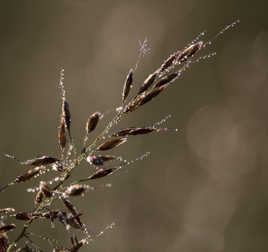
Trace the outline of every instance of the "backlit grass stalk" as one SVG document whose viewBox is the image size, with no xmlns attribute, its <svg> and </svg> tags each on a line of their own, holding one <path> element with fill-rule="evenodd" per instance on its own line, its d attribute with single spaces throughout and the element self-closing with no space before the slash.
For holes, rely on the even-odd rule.
<svg viewBox="0 0 268 252">
<path fill-rule="evenodd" d="M 130 141 L 132 137 L 170 131 L 176 132 L 178 130 L 160 127 L 168 118 L 162 120 L 152 126 L 142 127 L 128 127 L 114 131 L 114 127 L 119 124 L 120 120 L 155 99 L 177 81 L 183 73 L 188 70 L 191 65 L 209 57 L 214 54 L 207 55 L 196 58 L 196 56 L 202 49 L 211 44 L 211 40 L 207 42 L 200 41 L 201 35 L 183 49 L 175 52 L 165 59 L 156 70 L 150 73 L 138 89 L 137 93 L 130 97 L 133 86 L 136 85 L 135 76 L 141 53 L 135 67 L 128 71 L 123 84 L 121 100 L 121 106 L 115 109 L 115 114 L 112 120 L 108 121 L 103 130 L 92 142 L 88 144 L 89 135 L 94 131 L 103 115 L 98 112 L 93 113 L 87 118 L 82 151 L 78 153 L 71 135 L 71 124 L 72 126 L 70 107 L 66 95 L 64 84 L 64 70 L 61 71 L 59 86 L 61 93 L 61 111 L 58 132 L 58 141 L 60 153 L 58 158 L 45 155 L 21 162 L 13 156 L 6 155 L 22 165 L 31 167 L 7 184 L 1 187 L 0 192 L 20 183 L 24 183 L 32 179 L 38 183 L 35 188 L 29 188 L 28 191 L 34 193 L 33 201 L 36 206 L 31 211 L 19 212 L 12 208 L 0 209 L 0 219 L 2 223 L 0 227 L 0 252 L 27 251 L 33 246 L 38 247 L 31 239 L 34 234 L 29 231 L 32 223 L 42 220 L 47 220 L 53 227 L 55 221 L 61 223 L 66 230 L 77 230 L 82 238 L 78 240 L 76 235 L 70 237 L 71 244 L 68 249 L 62 244 L 53 244 L 52 239 L 42 235 L 34 235 L 47 240 L 54 252 L 75 252 L 89 242 L 100 236 L 103 232 L 102 230 L 97 236 L 89 232 L 86 225 L 83 221 L 81 210 L 72 203 L 72 197 L 82 197 L 90 190 L 94 190 L 93 186 L 82 184 L 80 182 L 90 182 L 116 173 L 126 166 L 135 162 L 124 160 L 121 155 L 116 157 L 105 153 Z M 97 170 L 76 181 L 72 179 L 73 170 L 77 169 L 83 161 Z M 9 223 L 12 218 L 25 222 L 17 237 L 12 241 L 8 241 L 8 233 L 16 228 L 15 224 Z M 45 173 L 52 174 L 51 171 L 56 172 L 56 176 L 51 175 L 50 181 L 41 181 L 40 177 Z M 59 210 L 53 207 L 53 201 L 60 201 L 62 206 Z M 148 52 L 147 41 L 142 44 L 141 52 Z M 218 36 L 229 28 L 233 26 L 240 21 L 236 21 L 219 32 Z M 136 160 L 141 160 L 149 154 L 147 153 Z M 110 229 L 114 225 L 109 225 L 104 230 Z M 115 163 L 111 166 L 107 166 L 110 162 Z"/>
</svg>

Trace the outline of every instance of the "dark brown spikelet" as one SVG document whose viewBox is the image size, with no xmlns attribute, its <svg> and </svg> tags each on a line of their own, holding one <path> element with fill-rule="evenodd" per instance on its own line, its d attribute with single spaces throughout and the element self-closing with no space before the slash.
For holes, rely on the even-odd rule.
<svg viewBox="0 0 268 252">
<path fill-rule="evenodd" d="M 67 101 L 64 99 L 63 98 L 62 109 L 62 118 L 64 122 L 65 126 L 67 129 L 70 141 L 72 144 L 71 129 L 71 114 L 69 109 L 69 105 Z"/>
<path fill-rule="evenodd" d="M 72 185 L 67 188 L 65 192 L 68 196 L 84 196 L 82 195 L 86 192 L 87 188 L 85 185 L 77 184 L 73 185 Z"/>
<path fill-rule="evenodd" d="M 87 158 L 87 161 L 92 165 L 100 166 L 104 165 L 105 162 L 113 160 L 118 159 L 118 157 L 110 155 L 96 155 L 92 156 L 88 156 Z"/>
<path fill-rule="evenodd" d="M 156 129 L 152 127 L 141 128 L 137 128 L 131 127 L 133 128 L 128 128 L 121 130 L 118 132 L 112 135 L 115 136 L 125 136 L 134 135 L 145 134 L 150 133 L 156 130 Z"/>
<path fill-rule="evenodd" d="M 71 116 L 69 108 L 69 105 L 67 101 L 65 100 L 64 99 L 62 106 L 62 115 L 65 121 L 66 129 L 67 127 L 68 132 L 70 132 L 71 122 Z"/>
<path fill-rule="evenodd" d="M 171 66 L 172 66 L 178 55 L 178 52 L 176 52 L 174 53 L 167 58 L 161 66 L 159 70 L 160 72 L 164 72 L 165 71 Z"/>
<path fill-rule="evenodd" d="M 127 138 L 125 137 L 119 137 L 121 138 L 117 138 L 110 140 L 109 140 L 100 145 L 97 150 L 102 151 L 110 150 L 111 149 L 117 147 L 122 144 L 126 142 L 127 140 Z"/>
<path fill-rule="evenodd" d="M 18 176 L 15 180 L 16 183 L 24 182 L 29 180 L 38 174 L 42 171 L 44 171 L 44 168 L 40 167 L 36 167 L 27 171 L 21 175 Z"/>
<path fill-rule="evenodd" d="M 60 124 L 58 132 L 58 142 L 62 152 L 64 151 L 67 141 L 65 129 L 65 122 L 64 118 L 61 118 Z"/>
<path fill-rule="evenodd" d="M 152 99 L 160 94 L 166 87 L 165 85 L 164 85 L 160 87 L 156 87 L 147 93 L 142 99 L 140 103 L 140 107 L 141 106 L 152 100 Z"/>
<path fill-rule="evenodd" d="M 183 50 L 178 56 L 176 60 L 179 63 L 186 61 L 187 59 L 191 57 L 202 48 L 204 43 L 201 41 L 200 41 L 196 43 L 191 45 Z"/>
<path fill-rule="evenodd" d="M 97 112 L 96 112 L 90 116 L 87 121 L 86 126 L 86 130 L 87 134 L 88 134 L 93 131 L 96 127 L 102 115 L 101 113 Z"/>
<path fill-rule="evenodd" d="M 3 233 L 11 231 L 15 229 L 16 227 L 16 225 L 14 224 L 10 224 L 0 227 L 0 233 Z"/>
<path fill-rule="evenodd" d="M 138 92 L 138 94 L 140 94 L 147 90 L 151 87 L 159 73 L 158 72 L 157 70 L 156 72 L 153 72 L 155 73 L 149 75 L 146 79 L 143 84 L 140 88 Z"/>
<path fill-rule="evenodd" d="M 117 132 L 112 135 L 114 137 L 125 136 L 129 135 L 129 132 L 134 129 L 136 128 L 134 127 L 128 127 L 130 128 L 126 128 L 121 130 Z"/>
<path fill-rule="evenodd" d="M 129 71 L 124 83 L 122 95 L 122 101 L 123 103 L 128 96 L 130 91 L 133 86 L 133 69 L 129 69 L 131 70 Z"/>
<path fill-rule="evenodd" d="M 139 95 L 125 107 L 123 112 L 126 113 L 135 111 L 138 108 L 142 105 L 143 105 L 151 100 L 159 94 L 166 88 L 168 84 L 157 87 L 155 87 L 151 90 L 147 92 L 145 92 Z"/>
<path fill-rule="evenodd" d="M 20 163 L 23 165 L 39 166 L 43 166 L 55 163 L 55 162 L 59 161 L 58 159 L 51 157 L 45 156 L 41 156 L 43 157 L 38 157 L 31 160 L 28 160 Z"/>
<path fill-rule="evenodd" d="M 148 127 L 144 128 L 136 128 L 130 131 L 129 134 L 130 135 L 139 135 L 146 134 L 156 131 L 156 129 L 152 127 Z"/>
<path fill-rule="evenodd" d="M 163 77 L 156 82 L 155 87 L 157 87 L 157 88 L 167 84 L 168 83 L 170 83 L 172 81 L 177 77 L 178 77 L 178 73 L 170 73 L 172 74 L 168 74 L 168 75 Z"/>
<path fill-rule="evenodd" d="M 90 176 L 87 178 L 91 180 L 93 179 L 96 179 L 101 178 L 110 174 L 111 174 L 119 168 L 120 167 L 114 167 L 116 168 L 112 168 L 102 169 L 104 168 L 99 169 L 99 170 Z"/>
</svg>

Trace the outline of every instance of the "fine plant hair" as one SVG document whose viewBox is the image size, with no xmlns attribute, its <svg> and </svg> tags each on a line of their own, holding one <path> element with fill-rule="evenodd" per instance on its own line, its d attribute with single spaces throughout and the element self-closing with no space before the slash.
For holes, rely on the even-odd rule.
<svg viewBox="0 0 268 252">
<path fill-rule="evenodd" d="M 193 64 L 214 56 L 214 52 L 207 55 L 197 56 L 200 51 L 211 44 L 214 39 L 231 27 L 240 22 L 237 20 L 223 29 L 212 39 L 207 42 L 201 40 L 205 33 L 201 33 L 189 44 L 181 50 L 176 51 L 164 60 L 156 70 L 149 74 L 141 85 L 137 87 L 137 92 L 131 95 L 132 87 L 136 85 L 135 76 L 140 60 L 150 50 L 146 38 L 140 45 L 138 59 L 135 65 L 127 73 L 122 88 L 121 105 L 114 110 L 115 115 L 106 125 L 99 135 L 90 143 L 89 136 L 98 126 L 99 122 L 105 116 L 99 112 L 92 113 L 86 121 L 81 151 L 75 145 L 71 134 L 72 118 L 64 84 L 64 68 L 60 73 L 59 87 L 61 98 L 61 111 L 58 130 L 58 143 L 60 155 L 50 156 L 45 155 L 21 162 L 13 155 L 5 154 L 6 157 L 11 159 L 23 166 L 27 167 L 26 171 L 19 175 L 9 183 L 0 187 L 1 194 L 8 189 L 12 191 L 13 187 L 31 180 L 35 181 L 35 187 L 26 189 L 33 197 L 34 207 L 29 211 L 18 211 L 10 206 L 0 209 L 0 252 L 23 251 L 44 251 L 38 244 L 38 239 L 46 241 L 51 247 L 51 251 L 58 252 L 75 252 L 103 234 L 105 230 L 113 228 L 114 222 L 99 232 L 90 232 L 82 215 L 83 210 L 71 202 L 73 197 L 82 197 L 87 193 L 99 188 L 89 185 L 91 181 L 100 179 L 120 172 L 135 161 L 145 159 L 150 153 L 144 154 L 133 161 L 127 161 L 121 156 L 107 154 L 111 149 L 118 148 L 135 136 L 173 131 L 179 131 L 161 126 L 171 116 L 168 116 L 157 123 L 143 127 L 128 127 L 116 130 L 114 126 L 118 126 L 122 118 L 126 118 L 129 114 L 138 111 L 146 104 L 160 98 L 160 94 L 164 92 L 180 78 Z M 48 235 L 36 234 L 31 231 L 31 224 L 41 221 L 47 221 L 53 229 L 56 222 L 62 224 L 66 235 L 70 240 L 70 244 L 62 244 Z M 86 162 L 93 169 L 87 176 L 74 181 L 73 171 L 79 168 L 82 162 Z M 8 239 L 8 233 L 15 229 L 19 229 L 18 236 L 13 240 Z M 41 179 L 43 174 L 49 175 L 50 179 L 46 181 Z M 17 226 L 13 223 L 14 219 L 23 223 Z M 57 200 L 60 204 L 60 209 L 54 206 Z"/>
</svg>

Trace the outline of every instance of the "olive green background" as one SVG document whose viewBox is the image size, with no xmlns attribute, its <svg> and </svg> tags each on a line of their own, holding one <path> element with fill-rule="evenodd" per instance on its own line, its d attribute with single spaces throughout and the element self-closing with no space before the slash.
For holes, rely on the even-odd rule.
<svg viewBox="0 0 268 252">
<path fill-rule="evenodd" d="M 217 56 L 192 65 L 178 81 L 158 97 L 123 120 L 121 126 L 138 126 L 151 125 L 168 115 L 172 115 L 165 126 L 182 130 L 178 133 L 170 132 L 134 137 L 113 152 L 132 160 L 148 151 L 152 153 L 146 160 L 136 162 L 120 173 L 92 183 L 97 189 L 82 198 L 77 198 L 72 201 L 83 214 L 82 218 L 92 232 L 99 232 L 114 221 L 117 225 L 80 251 L 107 251 L 228 252 L 262 252 L 268 250 L 268 112 L 268 22 L 266 1 L 233 0 L 221 1 L 217 0 L 123 1 L 55 0 L 2 0 L 0 11 L 0 113 L 1 117 L 0 132 L 0 153 L 13 153 L 22 161 L 41 155 L 59 156 L 57 142 L 57 129 L 60 111 L 60 98 L 58 84 L 60 69 L 65 68 L 65 85 L 72 115 L 72 130 L 75 142 L 80 150 L 86 118 L 95 111 L 106 112 L 105 116 L 92 138 L 100 131 L 111 117 L 111 112 L 120 104 L 122 85 L 129 68 L 134 66 L 138 56 L 139 40 L 148 39 L 151 52 L 142 59 L 134 76 L 136 89 L 146 76 L 158 67 L 166 56 L 185 46 L 201 32 L 206 30 L 205 42 L 213 37 L 224 27 L 237 19 L 241 19 L 241 23 L 218 37 L 211 46 L 200 52 L 199 56 L 216 51 Z M 34 181 L 9 189 L 0 195 L 0 207 L 14 207 L 19 211 L 33 209 L 33 196 L 25 190 L 34 185 Z M 15 162 L 2 157 L 0 161 L 0 185 L 6 184 L 25 169 Z M 48 224 L 44 220 L 40 225 L 34 224 L 32 230 L 69 245 L 68 234 L 60 224 L 51 232 Z M 92 173 L 85 162 L 74 175 L 80 178 Z M 46 251 L 52 251 L 44 242 L 33 238 Z M 14 231 L 9 235 L 12 239 L 18 232 Z M 112 188 L 106 187 L 106 183 L 112 183 Z"/>
</svg>

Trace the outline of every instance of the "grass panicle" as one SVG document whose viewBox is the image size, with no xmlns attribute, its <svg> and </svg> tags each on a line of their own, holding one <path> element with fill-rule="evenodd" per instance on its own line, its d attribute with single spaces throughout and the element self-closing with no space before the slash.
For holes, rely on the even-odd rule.
<svg viewBox="0 0 268 252">
<path fill-rule="evenodd" d="M 89 232 L 86 221 L 83 217 L 79 203 L 74 198 L 85 197 L 96 190 L 101 187 L 89 185 L 103 179 L 109 181 L 112 174 L 118 174 L 132 164 L 147 157 L 149 152 L 129 161 L 123 159 L 123 149 L 119 147 L 128 141 L 132 140 L 134 136 L 143 137 L 147 134 L 172 131 L 177 133 L 178 129 L 172 129 L 160 126 L 172 116 L 169 115 L 160 121 L 151 126 L 142 127 L 138 125 L 124 128 L 120 130 L 115 128 L 120 122 L 122 118 L 127 118 L 129 113 L 134 113 L 137 109 L 141 110 L 144 105 L 157 99 L 161 100 L 160 94 L 176 83 L 180 76 L 190 69 L 193 63 L 212 57 L 214 53 L 203 56 L 196 57 L 204 48 L 212 44 L 215 39 L 225 31 L 236 25 L 240 21 L 236 21 L 222 29 L 213 39 L 206 42 L 200 39 L 205 33 L 201 33 L 189 44 L 181 50 L 177 50 L 161 62 L 158 68 L 147 75 L 143 82 L 136 81 L 137 69 L 140 61 L 150 50 L 147 39 L 140 43 L 138 59 L 134 67 L 129 69 L 122 86 L 120 107 L 116 109 L 113 117 L 95 137 L 90 132 L 94 132 L 103 116 L 100 112 L 89 111 L 90 115 L 86 122 L 84 141 L 82 143 L 83 149 L 81 153 L 77 153 L 71 134 L 71 114 L 64 84 L 64 68 L 60 73 L 59 87 L 61 96 L 61 104 L 57 141 L 61 152 L 52 156 L 45 155 L 24 161 L 21 161 L 14 156 L 8 154 L 4 156 L 14 160 L 18 164 L 29 167 L 28 169 L 0 188 L 0 193 L 8 189 L 12 190 L 13 185 L 20 186 L 19 183 L 26 183 L 30 180 L 34 181 L 34 187 L 27 190 L 32 193 L 34 208 L 26 207 L 27 210 L 15 209 L 9 206 L 0 210 L 0 252 L 5 251 L 9 252 L 30 251 L 43 251 L 32 236 L 46 241 L 54 252 L 74 252 L 98 238 L 107 230 L 113 228 L 114 223 L 106 227 L 99 232 Z M 70 238 L 70 244 L 66 245 L 52 238 L 50 234 L 44 235 L 31 232 L 32 223 L 38 224 L 39 221 L 47 221 L 53 229 L 58 221 L 63 227 L 64 235 Z M 87 164 L 88 173 L 78 181 L 74 179 L 73 171 L 80 169 L 83 162 Z M 11 242 L 8 238 L 8 233 L 16 228 L 19 229 L 17 237 Z M 119 155 L 102 154 L 118 147 Z M 135 85 L 136 93 L 132 90 L 135 74 Z M 11 223 L 14 219 L 20 222 L 16 225 Z M 89 142 L 89 135 L 93 140 Z M 109 168 L 106 164 L 112 164 Z"/>
</svg>

